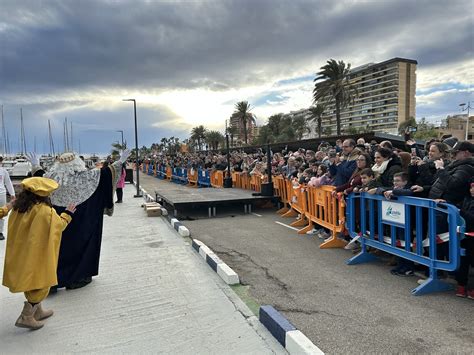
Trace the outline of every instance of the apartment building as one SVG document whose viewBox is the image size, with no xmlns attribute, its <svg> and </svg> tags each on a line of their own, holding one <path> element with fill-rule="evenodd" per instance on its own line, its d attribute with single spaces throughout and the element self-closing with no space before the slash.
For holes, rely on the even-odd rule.
<svg viewBox="0 0 474 355">
<path fill-rule="evenodd" d="M 442 125 L 439 130 L 441 135 L 450 134 L 460 140 L 465 140 L 466 136 L 466 126 L 468 122 L 468 115 L 466 114 L 449 115 L 444 121 L 443 119 Z M 474 140 L 474 116 L 469 116 L 469 124 L 467 130 L 467 140 Z"/>
<path fill-rule="evenodd" d="M 358 96 L 353 103 L 344 108 L 341 112 L 341 129 L 344 133 L 367 130 L 397 134 L 398 125 L 410 117 L 416 117 L 415 107 L 416 77 L 416 71 L 417 61 L 403 58 L 394 58 L 380 63 L 370 63 L 352 69 L 348 80 L 357 88 Z M 320 102 L 327 107 L 323 117 L 323 127 L 330 127 L 334 135 L 336 131 L 336 120 L 334 99 L 327 97 Z M 315 123 L 311 123 L 313 133 L 315 129 Z"/>
<path fill-rule="evenodd" d="M 237 131 L 237 135 L 235 137 L 237 142 L 244 142 L 245 138 L 245 136 L 243 124 L 239 117 L 237 115 L 233 114 L 230 118 L 230 125 L 231 127 L 235 127 Z M 254 121 L 248 119 L 247 124 L 247 137 L 249 144 L 254 138 L 254 137 L 258 136 L 258 132 L 256 130 L 256 125 Z"/>
</svg>

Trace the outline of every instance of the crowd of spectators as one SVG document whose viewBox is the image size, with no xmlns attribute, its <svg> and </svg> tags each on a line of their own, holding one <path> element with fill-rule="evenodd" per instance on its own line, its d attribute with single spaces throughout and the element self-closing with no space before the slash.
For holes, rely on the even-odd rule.
<svg viewBox="0 0 474 355">
<path fill-rule="evenodd" d="M 280 175 L 292 180 L 294 184 L 306 184 L 310 186 L 332 185 L 336 187 L 335 191 L 345 195 L 355 192 L 365 192 L 384 195 L 388 200 L 394 196 L 413 196 L 427 198 L 452 204 L 458 207 L 466 221 L 466 231 L 474 231 L 474 145 L 467 141 L 459 141 L 451 137 L 442 141 L 433 139 L 427 142 L 424 149 L 419 149 L 415 141 L 406 134 L 406 150 L 394 148 L 390 141 L 365 143 L 364 138 L 339 140 L 333 145 L 323 142 L 313 150 L 300 149 L 293 151 L 285 149 L 280 152 L 271 152 L 271 171 L 273 175 Z M 196 169 L 210 169 L 225 170 L 229 168 L 226 153 L 202 152 L 179 154 L 174 156 L 158 155 L 153 158 L 153 163 Z M 262 149 L 250 154 L 239 151 L 231 151 L 229 162 L 231 171 L 263 176 L 268 173 L 267 154 Z M 474 291 L 466 289 L 469 264 L 474 265 L 474 238 L 465 238 L 461 244 L 467 251 L 467 257 L 463 258 L 457 277 L 459 285 L 457 295 L 474 298 Z M 391 272 L 396 275 L 405 276 L 413 274 L 413 266 L 401 263 Z M 447 232 L 447 222 L 437 217 L 437 233 Z M 324 229 L 314 231 L 323 237 L 328 237 Z M 439 248 L 442 254 L 444 248 Z"/>
</svg>

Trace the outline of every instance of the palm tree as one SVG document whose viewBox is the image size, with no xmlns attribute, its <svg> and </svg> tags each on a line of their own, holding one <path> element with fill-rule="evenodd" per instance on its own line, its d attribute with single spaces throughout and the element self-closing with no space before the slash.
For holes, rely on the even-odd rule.
<svg viewBox="0 0 474 355">
<path fill-rule="evenodd" d="M 243 127 L 244 131 L 244 139 L 246 146 L 248 143 L 248 134 L 247 129 L 248 129 L 247 125 L 251 122 L 255 124 L 255 116 L 251 113 L 250 112 L 251 108 L 249 103 L 246 101 L 242 101 L 235 104 L 235 108 L 236 110 L 233 115 L 236 115 L 241 123 Z"/>
<path fill-rule="evenodd" d="M 321 138 L 322 132 L 322 117 L 324 110 L 324 106 L 321 104 L 316 104 L 316 105 L 309 108 L 310 112 L 311 112 L 312 116 L 311 120 L 316 121 L 317 121 L 317 124 L 318 138 Z"/>
<path fill-rule="evenodd" d="M 224 136 L 218 131 L 208 131 L 205 138 L 211 149 L 212 150 L 217 150 L 220 143 L 221 144 L 222 144 L 224 140 Z"/>
<path fill-rule="evenodd" d="M 313 99 L 315 103 L 326 97 L 334 98 L 335 104 L 337 136 L 341 136 L 341 110 L 343 109 L 354 100 L 357 95 L 356 88 L 349 82 L 350 64 L 345 64 L 342 60 L 338 62 L 331 58 L 321 69 L 314 80 L 315 86 L 313 90 Z"/>
<path fill-rule="evenodd" d="M 111 155 L 114 159 L 120 155 L 120 152 L 126 149 L 126 144 L 122 144 L 118 142 L 116 142 L 112 144 L 112 146 Z"/>
<path fill-rule="evenodd" d="M 206 138 L 205 137 L 207 131 L 206 129 L 203 125 L 199 125 L 201 126 L 194 127 L 191 132 L 191 139 L 198 142 L 197 143 L 199 148 L 197 149 L 201 150 L 202 148 L 201 143 L 202 145 L 202 141 Z"/>
</svg>

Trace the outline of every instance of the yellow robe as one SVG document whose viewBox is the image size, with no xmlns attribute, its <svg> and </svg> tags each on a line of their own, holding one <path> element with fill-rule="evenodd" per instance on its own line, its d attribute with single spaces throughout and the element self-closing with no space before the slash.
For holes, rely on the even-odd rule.
<svg viewBox="0 0 474 355">
<path fill-rule="evenodd" d="M 60 244 L 62 233 L 72 218 L 65 212 L 59 216 L 53 208 L 43 204 L 36 204 L 27 213 L 19 213 L 13 209 L 9 219 L 3 279 L 3 285 L 9 288 L 11 292 L 22 292 L 40 289 L 57 285 L 57 268 Z"/>
<path fill-rule="evenodd" d="M 1 207 L 0 208 L 0 219 L 4 218 L 8 213 L 9 211 L 7 207 L 5 206 Z"/>
</svg>

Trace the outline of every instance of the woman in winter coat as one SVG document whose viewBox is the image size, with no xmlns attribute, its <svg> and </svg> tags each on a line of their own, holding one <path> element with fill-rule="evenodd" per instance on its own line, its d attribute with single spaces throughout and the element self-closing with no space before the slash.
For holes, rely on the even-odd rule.
<svg viewBox="0 0 474 355">
<path fill-rule="evenodd" d="M 15 324 L 15 326 L 35 330 L 44 326 L 43 320 L 53 315 L 53 310 L 42 310 L 41 303 L 47 296 L 51 287 L 57 285 L 57 269 L 60 245 L 62 233 L 72 219 L 72 215 L 75 211 L 75 205 L 69 205 L 61 215 L 57 214 L 48 196 L 59 187 L 56 181 L 47 178 L 33 177 L 22 181 L 23 190 L 13 204 L 13 211 L 9 217 L 8 238 L 6 247 L 3 280 L 3 285 L 9 288 L 10 292 L 14 293 L 23 292 L 27 300 L 21 313 Z"/>
<path fill-rule="evenodd" d="M 423 187 L 423 192 L 421 193 L 421 197 L 427 197 L 430 188 L 438 177 L 438 170 L 435 165 L 435 160 L 443 160 L 444 166 L 448 166 L 450 162 L 448 159 L 449 153 L 449 148 L 446 144 L 439 142 L 434 142 L 429 146 L 428 159 L 429 160 L 425 161 L 418 157 L 412 157 L 411 163 L 408 169 L 410 180 L 413 185 L 417 185 Z"/>
<path fill-rule="evenodd" d="M 365 153 L 361 153 L 357 159 L 356 168 L 349 180 L 349 182 L 347 183 L 336 187 L 335 193 L 340 192 L 344 192 L 345 195 L 349 195 L 353 190 L 354 188 L 362 185 L 360 173 L 364 168 L 370 168 L 372 164 L 372 160 L 369 154 Z"/>
<path fill-rule="evenodd" d="M 372 169 L 377 176 L 377 181 L 379 185 L 383 188 L 392 188 L 393 184 L 393 180 L 394 174 L 402 171 L 400 159 L 390 150 L 386 148 L 378 148 L 374 155 L 375 163 Z"/>
</svg>

